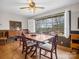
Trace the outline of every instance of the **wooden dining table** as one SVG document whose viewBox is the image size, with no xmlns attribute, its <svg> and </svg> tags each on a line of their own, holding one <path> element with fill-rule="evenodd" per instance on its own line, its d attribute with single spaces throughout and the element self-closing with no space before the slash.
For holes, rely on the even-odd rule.
<svg viewBox="0 0 79 59">
<path fill-rule="evenodd" d="M 39 42 L 42 42 L 49 39 L 53 37 L 52 35 L 40 34 L 24 34 L 27 39 L 32 40 Z"/>
<path fill-rule="evenodd" d="M 39 42 L 43 42 L 47 40 L 52 38 L 53 36 L 52 35 L 42 34 L 24 34 L 27 39 L 31 40 L 36 41 L 37 45 L 36 44 L 36 49 L 33 54 L 32 57 L 35 53 L 35 51 L 37 55 L 37 50 L 39 43 Z"/>
</svg>

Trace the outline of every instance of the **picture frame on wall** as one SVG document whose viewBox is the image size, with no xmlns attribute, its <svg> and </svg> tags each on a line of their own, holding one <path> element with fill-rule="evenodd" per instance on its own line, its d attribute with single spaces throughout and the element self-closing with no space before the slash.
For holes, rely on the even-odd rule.
<svg viewBox="0 0 79 59">
<path fill-rule="evenodd" d="M 17 30 L 19 27 L 21 30 L 22 26 L 22 22 L 18 21 L 9 21 L 10 29 L 11 30 Z"/>
<path fill-rule="evenodd" d="M 79 16 L 78 18 L 78 30 L 79 28 Z"/>
</svg>

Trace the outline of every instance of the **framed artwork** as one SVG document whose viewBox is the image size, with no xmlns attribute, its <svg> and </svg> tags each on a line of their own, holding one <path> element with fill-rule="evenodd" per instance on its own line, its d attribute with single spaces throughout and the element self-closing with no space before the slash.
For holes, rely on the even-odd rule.
<svg viewBox="0 0 79 59">
<path fill-rule="evenodd" d="M 79 28 L 79 16 L 78 18 L 78 30 Z"/>
<path fill-rule="evenodd" d="M 22 23 L 19 21 L 9 21 L 10 29 L 11 30 L 17 30 L 17 28 L 21 29 L 22 27 Z"/>
</svg>

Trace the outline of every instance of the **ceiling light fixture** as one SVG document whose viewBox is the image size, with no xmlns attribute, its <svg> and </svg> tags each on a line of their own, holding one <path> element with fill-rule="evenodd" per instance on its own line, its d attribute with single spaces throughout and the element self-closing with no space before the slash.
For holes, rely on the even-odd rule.
<svg viewBox="0 0 79 59">
<path fill-rule="evenodd" d="M 24 9 L 29 8 L 34 14 L 36 9 L 37 8 L 44 9 L 44 7 L 42 7 L 36 6 L 36 4 L 33 0 L 29 0 L 28 6 L 29 5 L 28 7 L 22 7 L 19 9 Z"/>
</svg>

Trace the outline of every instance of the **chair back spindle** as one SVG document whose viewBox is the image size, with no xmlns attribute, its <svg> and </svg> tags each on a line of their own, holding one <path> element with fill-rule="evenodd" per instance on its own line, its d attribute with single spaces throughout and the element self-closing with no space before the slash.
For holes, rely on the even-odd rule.
<svg viewBox="0 0 79 59">
<path fill-rule="evenodd" d="M 57 48 L 57 37 L 59 36 L 55 35 L 52 39 L 52 50 Z"/>
</svg>

